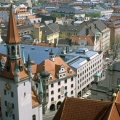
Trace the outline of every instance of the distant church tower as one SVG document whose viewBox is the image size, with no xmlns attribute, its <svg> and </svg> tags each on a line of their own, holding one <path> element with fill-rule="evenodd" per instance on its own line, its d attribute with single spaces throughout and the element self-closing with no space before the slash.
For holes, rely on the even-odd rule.
<svg viewBox="0 0 120 120">
<path fill-rule="evenodd" d="M 6 43 L 7 55 L 7 59 L 4 64 L 5 64 L 3 69 L 1 70 L 0 71 L 0 88 L 1 100 L 1 104 L 2 120 L 32 120 L 32 106 L 31 87 L 31 82 L 30 77 L 26 70 L 23 62 L 21 58 L 20 47 L 21 40 L 19 36 L 15 18 L 14 19 L 14 14 L 11 7 L 10 14 L 10 16 L 8 26 L 7 36 Z"/>
</svg>

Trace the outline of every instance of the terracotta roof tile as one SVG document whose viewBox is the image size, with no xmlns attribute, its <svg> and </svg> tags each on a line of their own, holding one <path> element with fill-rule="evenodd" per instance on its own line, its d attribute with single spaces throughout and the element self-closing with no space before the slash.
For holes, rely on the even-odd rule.
<svg viewBox="0 0 120 120">
<path fill-rule="evenodd" d="M 88 36 L 74 36 L 72 37 L 72 41 L 75 45 L 75 43 L 81 41 L 82 40 L 86 40 L 88 44 L 89 45 L 93 46 L 94 44 L 94 37 L 90 35 L 86 35 Z"/>
<path fill-rule="evenodd" d="M 120 116 L 116 107 L 116 105 L 117 104 L 113 103 L 110 114 L 108 120 L 120 120 Z"/>
<path fill-rule="evenodd" d="M 60 108 L 56 114 L 53 120 L 105 120 L 104 117 L 111 107 L 112 106 L 112 102 L 97 101 L 93 100 L 82 99 L 76 98 L 66 98 L 62 104 Z"/>
<path fill-rule="evenodd" d="M 55 116 L 53 120 L 120 120 L 120 91 L 118 91 L 116 99 L 112 102 L 99 101 L 95 100 L 82 99 L 74 98 L 65 98 L 65 99 Z"/>
<path fill-rule="evenodd" d="M 111 20 L 120 20 L 120 16 L 112 16 L 108 19 Z"/>
<path fill-rule="evenodd" d="M 37 73 L 39 73 L 45 69 L 48 73 L 52 75 L 53 79 L 52 77 L 52 80 L 57 80 L 58 79 L 57 76 L 58 71 L 61 65 L 63 65 L 65 67 L 66 73 L 66 78 L 68 76 L 72 76 L 77 74 L 75 72 L 72 68 L 72 73 L 69 73 L 70 66 L 69 66 L 59 57 L 55 57 L 55 61 L 54 62 L 49 59 L 45 60 L 40 64 L 38 65 L 37 69 Z"/>
<path fill-rule="evenodd" d="M 32 96 L 32 107 L 35 107 L 39 105 L 39 102 L 33 91 L 31 92 Z"/>
</svg>

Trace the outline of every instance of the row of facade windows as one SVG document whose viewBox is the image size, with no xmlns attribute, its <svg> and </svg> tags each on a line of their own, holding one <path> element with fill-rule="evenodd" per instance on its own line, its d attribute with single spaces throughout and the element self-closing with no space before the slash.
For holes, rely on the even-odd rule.
<svg viewBox="0 0 120 120">
<path fill-rule="evenodd" d="M 5 112 L 5 116 L 8 117 L 9 117 L 9 114 L 6 110 Z M 15 116 L 16 115 L 12 114 L 12 119 L 15 120 Z"/>
<path fill-rule="evenodd" d="M 7 95 L 7 90 L 4 90 L 4 95 Z M 14 97 L 14 93 L 12 91 L 11 93 L 11 97 Z M 8 93 L 9 95 L 9 92 Z"/>
<path fill-rule="evenodd" d="M 71 88 L 73 88 L 73 86 L 75 85 L 71 84 Z M 58 91 L 59 93 L 61 89 L 59 87 Z M 54 91 L 51 91 L 51 94 L 54 94 Z M 65 90 L 67 90 L 67 86 L 65 86 Z"/>
<path fill-rule="evenodd" d="M 64 83 L 67 83 L 67 79 L 65 79 Z M 61 81 L 60 82 L 59 80 L 58 85 L 61 85 Z M 51 84 L 51 87 L 54 87 L 54 84 Z M 73 81 L 73 77 L 72 76 L 71 81 Z"/>
<path fill-rule="evenodd" d="M 96 59 L 97 62 L 94 63 L 93 65 L 91 65 L 92 62 L 89 63 L 89 65 L 91 65 L 91 69 L 92 69 L 92 67 L 96 66 L 97 65 L 103 61 L 101 59 L 98 61 L 98 58 Z M 87 67 L 88 67 L 88 65 L 84 66 L 83 68 L 80 69 L 84 69 L 84 68 L 87 68 L 87 71 L 88 71 L 88 68 Z M 82 70 L 78 70 L 78 72 Z M 89 67 L 89 70 L 90 70 L 90 67 Z M 94 62 L 94 61 L 93 61 Z M 86 71 L 85 71 L 86 72 Z"/>
<path fill-rule="evenodd" d="M 61 97 L 61 95 L 58 95 L 58 99 L 62 98 Z M 54 101 L 54 97 L 53 98 L 52 96 L 51 101 Z M 75 92 L 71 91 L 71 95 Z"/>
</svg>

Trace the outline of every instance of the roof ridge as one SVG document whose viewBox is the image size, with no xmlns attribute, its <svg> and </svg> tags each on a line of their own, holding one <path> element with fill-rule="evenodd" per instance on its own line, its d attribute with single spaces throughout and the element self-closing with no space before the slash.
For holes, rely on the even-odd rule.
<svg viewBox="0 0 120 120">
<path fill-rule="evenodd" d="M 110 120 L 110 117 L 112 113 L 113 108 L 115 104 L 115 102 L 113 102 L 110 112 L 109 117 L 108 115 L 108 120 Z"/>
<path fill-rule="evenodd" d="M 104 101 L 91 99 L 86 99 L 74 98 L 79 100 L 86 101 L 91 101 L 98 102 L 102 103 L 100 102 L 105 103 L 113 103 L 109 101 Z M 69 97 L 69 98 L 73 99 L 73 98 Z"/>
</svg>

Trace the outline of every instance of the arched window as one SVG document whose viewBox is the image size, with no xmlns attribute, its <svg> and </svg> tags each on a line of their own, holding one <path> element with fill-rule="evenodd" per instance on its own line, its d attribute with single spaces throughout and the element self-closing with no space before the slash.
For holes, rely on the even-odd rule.
<svg viewBox="0 0 120 120">
<path fill-rule="evenodd" d="M 11 47 L 12 55 L 15 55 L 15 47 L 13 46 Z"/>
<path fill-rule="evenodd" d="M 32 120 L 36 120 L 36 115 L 33 115 L 32 118 Z"/>
</svg>

